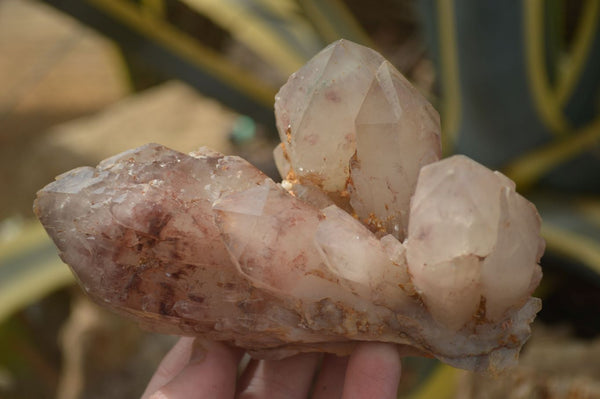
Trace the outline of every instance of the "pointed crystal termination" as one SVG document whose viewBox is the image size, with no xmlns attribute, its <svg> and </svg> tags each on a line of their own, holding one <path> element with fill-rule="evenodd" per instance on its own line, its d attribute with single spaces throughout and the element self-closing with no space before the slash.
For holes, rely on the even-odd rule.
<svg viewBox="0 0 600 399">
<path fill-rule="evenodd" d="M 325 48 L 298 71 L 292 75 L 276 96 L 275 111 L 279 134 L 296 177 L 300 182 L 313 184 L 328 192 L 340 192 L 345 190 L 349 174 L 349 161 L 356 149 L 354 120 L 377 69 L 384 60 L 382 56 L 369 48 L 344 40 L 340 40 Z"/>
<path fill-rule="evenodd" d="M 406 246 L 407 260 L 413 282 L 434 317 L 452 329 L 458 330 L 474 316 L 493 322 L 501 321 L 509 310 L 523 306 L 541 279 L 541 270 L 538 264 L 544 249 L 544 242 L 540 235 L 540 219 L 534 206 L 515 192 L 515 184 L 502 174 L 490 170 L 466 157 L 457 155 L 423 167 L 420 173 L 416 191 L 411 203 L 410 221 Z"/>
<path fill-rule="evenodd" d="M 405 237 L 408 224 L 408 216 L 409 202 L 416 185 L 418 174 L 422 166 L 438 160 L 441 156 L 439 115 L 428 102 L 392 65 L 385 60 L 377 71 L 356 118 L 356 155 L 351 164 L 350 204 L 360 219 L 370 226 L 372 230 L 392 234 L 401 240 Z"/>
<path fill-rule="evenodd" d="M 275 161 L 288 189 L 304 200 L 322 209 L 332 201 L 344 209 L 357 215 L 369 228 L 380 236 L 392 234 L 399 239 L 405 239 L 408 222 L 408 206 L 415 187 L 419 170 L 424 165 L 438 160 L 441 155 L 441 148 L 439 115 L 423 96 L 389 63 L 373 50 L 341 39 L 325 48 L 290 78 L 277 95 L 275 106 L 277 125 L 282 142 L 274 151 Z M 311 186 L 329 196 L 330 201 L 325 201 Z"/>
</svg>

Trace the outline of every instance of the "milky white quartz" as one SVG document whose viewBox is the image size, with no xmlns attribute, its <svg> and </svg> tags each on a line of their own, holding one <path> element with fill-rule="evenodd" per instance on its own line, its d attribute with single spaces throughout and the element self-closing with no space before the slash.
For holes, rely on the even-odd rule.
<svg viewBox="0 0 600 399">
<path fill-rule="evenodd" d="M 323 50 L 298 71 L 291 75 L 288 81 L 276 95 L 275 110 L 278 131 L 296 175 L 303 180 L 312 182 L 327 192 L 341 191 L 345 188 L 349 172 L 349 161 L 356 149 L 355 117 L 378 69 L 385 59 L 374 50 L 343 40 L 334 43 Z"/>
<path fill-rule="evenodd" d="M 517 193 L 513 182 L 498 172 L 493 172 L 465 156 L 457 155 L 421 168 L 417 188 L 411 203 L 409 233 L 405 243 L 409 268 L 414 283 L 434 317 L 451 328 L 460 328 L 479 310 L 480 316 L 496 322 L 502 319 L 508 309 L 522 305 L 530 295 L 533 287 L 539 283 L 541 271 L 537 264 L 544 250 L 544 242 L 540 237 L 540 220 L 534 206 Z"/>
<path fill-rule="evenodd" d="M 257 358 L 280 358 L 303 352 L 350 353 L 359 340 L 401 343 L 408 353 L 430 356 L 464 369 L 495 371 L 514 365 L 541 302 L 530 296 L 542 277 L 538 263 L 545 245 L 540 237 L 540 219 L 533 205 L 517 193 L 511 180 L 461 155 L 440 160 L 440 134 L 438 114 L 398 71 L 374 51 L 347 41 L 337 41 L 318 54 L 282 87 L 275 102 L 277 124 L 282 141 L 273 154 L 284 181 L 277 184 L 241 158 L 226 156 L 206 148 L 186 155 L 152 143 L 106 159 L 95 168 L 86 167 L 67 172 L 39 191 L 33 208 L 85 291 L 99 303 L 138 321 L 143 327 L 160 332 L 204 337 L 240 346 Z"/>
<path fill-rule="evenodd" d="M 389 233 L 400 239 L 405 237 L 408 220 L 408 206 L 421 167 L 441 157 L 439 115 L 422 95 L 388 62 L 368 48 L 342 40 L 330 45 L 292 76 L 277 95 L 275 105 L 277 124 L 282 142 L 275 150 L 274 156 L 282 177 L 292 179 L 291 183 L 316 187 L 329 194 L 338 205 L 350 207 L 363 222 L 384 234 Z"/>
<path fill-rule="evenodd" d="M 433 108 L 389 62 L 383 61 L 374 76 L 370 87 L 355 118 L 356 140 L 356 155 L 351 163 L 350 204 L 360 219 L 381 225 L 376 227 L 401 238 L 405 237 L 408 221 L 409 202 L 415 188 L 420 168 L 439 159 L 441 155 L 439 116 Z"/>
</svg>

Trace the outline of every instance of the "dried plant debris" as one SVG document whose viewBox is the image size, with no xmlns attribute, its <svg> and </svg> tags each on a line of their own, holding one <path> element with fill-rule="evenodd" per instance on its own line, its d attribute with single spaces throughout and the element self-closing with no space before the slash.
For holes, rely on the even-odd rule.
<svg viewBox="0 0 600 399">
<path fill-rule="evenodd" d="M 149 330 L 182 335 L 199 335 L 242 347 L 258 358 L 281 358 L 301 352 L 320 351 L 347 355 L 358 341 L 381 341 L 403 344 L 417 354 L 436 357 L 449 364 L 471 370 L 499 371 L 515 364 L 521 347 L 530 335 L 530 324 L 542 303 L 530 296 L 542 277 L 538 263 L 545 245 L 540 236 L 540 219 L 534 206 L 516 192 L 513 181 L 461 155 L 441 160 L 439 115 L 399 72 L 373 50 L 342 40 L 324 49 L 288 80 L 276 97 L 275 111 L 282 143 L 275 150 L 276 161 L 284 180 L 278 185 L 240 157 L 223 155 L 207 148 L 186 155 L 152 143 L 109 158 L 95 168 L 83 167 L 63 174 L 39 192 L 34 210 L 85 290 L 97 302 L 133 318 Z"/>
</svg>

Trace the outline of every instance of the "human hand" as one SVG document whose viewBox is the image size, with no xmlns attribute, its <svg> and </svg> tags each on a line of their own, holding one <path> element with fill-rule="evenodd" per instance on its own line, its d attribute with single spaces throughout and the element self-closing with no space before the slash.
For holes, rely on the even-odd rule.
<svg viewBox="0 0 600 399">
<path fill-rule="evenodd" d="M 204 398 L 219 399 L 306 398 L 312 391 L 312 399 L 333 398 L 353 399 L 364 398 L 395 398 L 401 372 L 400 357 L 395 345 L 381 343 L 360 343 L 349 357 L 339 357 L 329 354 L 323 355 L 314 353 L 297 355 L 283 360 L 252 360 L 237 379 L 238 366 L 243 354 L 242 350 L 231 348 L 221 343 L 191 338 L 181 338 L 162 361 L 143 394 L 142 399 L 189 399 Z M 322 357 L 321 368 L 315 377 L 319 361 Z"/>
</svg>

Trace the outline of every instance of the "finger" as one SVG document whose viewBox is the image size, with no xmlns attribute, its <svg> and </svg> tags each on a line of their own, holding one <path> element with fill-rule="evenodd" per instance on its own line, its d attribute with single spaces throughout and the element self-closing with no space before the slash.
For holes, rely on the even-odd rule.
<svg viewBox="0 0 600 399">
<path fill-rule="evenodd" d="M 321 368 L 314 387 L 312 398 L 315 399 L 319 399 L 340 398 L 343 390 L 346 370 L 348 363 L 348 357 L 340 357 L 328 354 L 324 356 Z"/>
<path fill-rule="evenodd" d="M 246 366 L 241 372 L 241 374 L 238 379 L 236 388 L 238 393 L 245 392 L 248 387 L 249 386 L 256 371 L 260 362 L 260 360 L 255 359 L 251 359 Z"/>
<path fill-rule="evenodd" d="M 270 398 L 274 399 L 285 398 L 293 399 L 296 398 L 307 398 L 320 355 L 318 354 L 301 354 L 282 360 L 262 360 L 252 362 L 242 377 L 243 382 L 240 386 L 239 395 L 239 399 L 247 399 Z"/>
<path fill-rule="evenodd" d="M 189 363 L 169 382 L 151 395 L 148 399 L 202 399 L 206 398 L 217 399 L 230 399 L 234 397 L 236 383 L 237 365 L 242 355 L 241 350 L 233 349 L 224 344 L 217 342 L 198 340 L 197 338 L 193 348 Z"/>
<path fill-rule="evenodd" d="M 361 343 L 356 348 L 350 357 L 346 373 L 342 398 L 347 399 L 380 398 L 396 398 L 401 371 L 400 356 L 395 346 L 391 344 L 379 343 Z"/>
<path fill-rule="evenodd" d="M 156 371 L 152 377 L 141 399 L 146 399 L 156 390 L 167 383 L 183 369 L 188 362 L 190 355 L 194 338 L 188 337 L 182 337 L 165 356 L 159 365 Z"/>
</svg>

